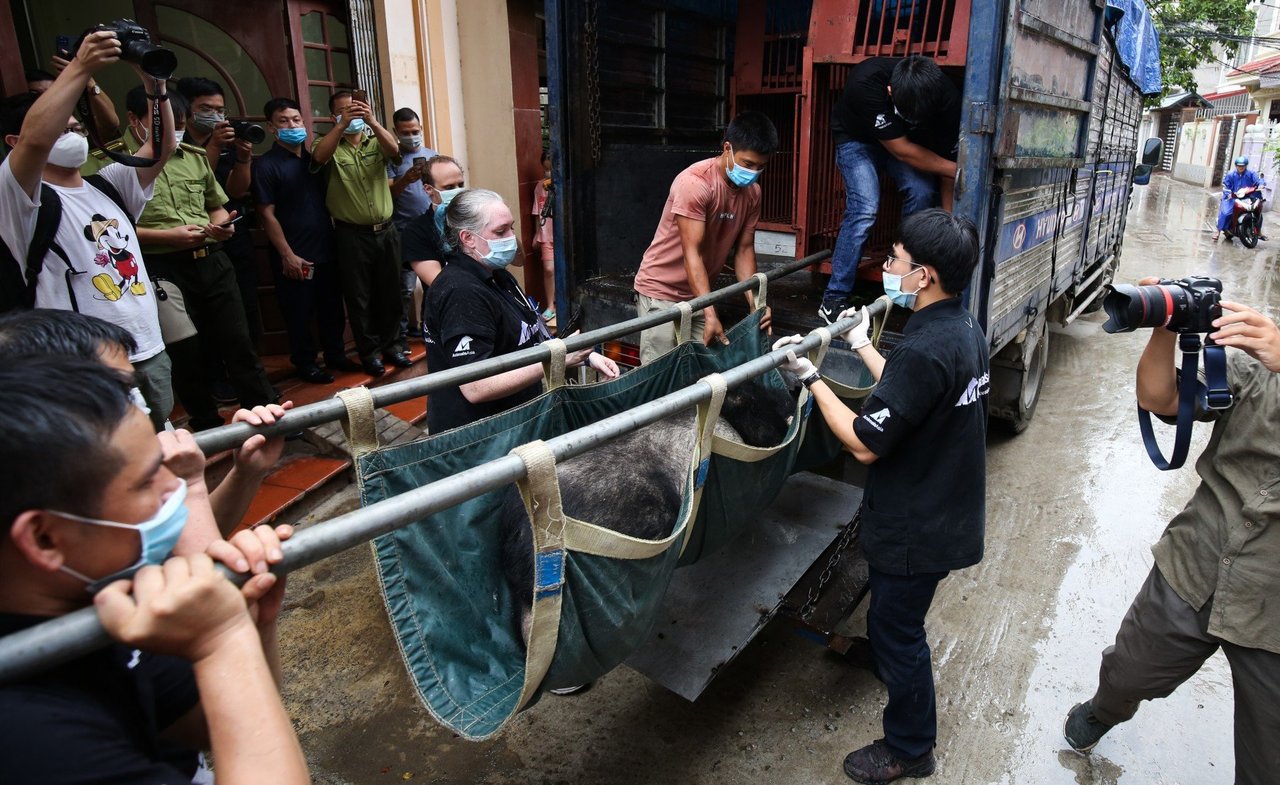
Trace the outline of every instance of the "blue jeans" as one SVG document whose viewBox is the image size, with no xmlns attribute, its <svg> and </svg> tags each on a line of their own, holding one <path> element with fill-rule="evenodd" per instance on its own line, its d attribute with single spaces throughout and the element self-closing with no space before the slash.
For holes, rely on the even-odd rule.
<svg viewBox="0 0 1280 785">
<path fill-rule="evenodd" d="M 927 642 L 924 621 L 938 584 L 948 573 L 924 573 L 908 576 L 892 575 L 870 567 L 870 601 L 867 618 L 867 631 L 878 676 L 887 688 L 888 702 L 883 714 L 883 728 L 886 745 L 897 756 L 904 759 L 916 758 L 932 750 L 937 736 L 935 688 L 931 663 L 931 651 Z"/>
<path fill-rule="evenodd" d="M 824 295 L 824 300 L 847 300 L 852 293 L 858 265 L 867 239 L 878 214 L 880 197 L 879 167 L 885 168 L 903 196 L 903 217 L 939 204 L 937 177 L 920 171 L 896 159 L 879 143 L 849 141 L 836 146 L 836 162 L 844 180 L 846 195 L 846 208 L 832 257 L 832 274 Z"/>
</svg>

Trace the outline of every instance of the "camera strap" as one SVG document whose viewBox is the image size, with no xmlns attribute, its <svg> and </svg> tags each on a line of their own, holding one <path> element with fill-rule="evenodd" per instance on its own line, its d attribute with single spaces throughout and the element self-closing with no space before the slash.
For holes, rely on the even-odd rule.
<svg viewBox="0 0 1280 785">
<path fill-rule="evenodd" d="M 1155 437 L 1150 413 L 1139 405 L 1138 410 L 1140 428 L 1146 450 L 1155 466 L 1162 470 L 1178 469 L 1184 465 L 1189 449 L 1197 403 L 1205 410 L 1222 410 L 1232 406 L 1233 396 L 1227 384 L 1225 348 L 1211 342 L 1204 347 L 1206 382 L 1201 384 L 1197 376 L 1202 343 L 1198 333 L 1184 333 L 1179 336 L 1179 347 L 1184 356 L 1179 376 L 1179 399 L 1173 452 L 1169 459 L 1165 459 Z"/>
<path fill-rule="evenodd" d="M 113 161 L 135 168 L 148 168 L 159 162 L 160 158 L 150 158 L 112 151 L 101 138 L 92 114 L 89 92 L 86 88 L 77 103 L 77 111 L 84 126 L 87 130 L 91 144 Z M 148 99 L 151 106 L 151 134 L 149 138 L 155 151 L 159 152 L 163 143 L 161 136 L 163 132 L 160 100 Z"/>
</svg>

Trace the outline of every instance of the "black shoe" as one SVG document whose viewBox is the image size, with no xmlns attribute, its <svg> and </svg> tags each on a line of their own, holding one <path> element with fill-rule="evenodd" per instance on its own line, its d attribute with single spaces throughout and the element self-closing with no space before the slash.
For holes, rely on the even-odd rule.
<svg viewBox="0 0 1280 785">
<path fill-rule="evenodd" d="M 385 374 L 385 367 L 382 361 L 376 358 L 368 359 L 362 361 L 361 366 L 362 370 L 367 374 L 374 377 L 380 377 Z"/>
<path fill-rule="evenodd" d="M 412 367 L 413 362 L 407 351 L 401 350 L 390 352 L 385 352 L 383 356 L 386 361 L 398 367 L 403 368 Z"/>
<path fill-rule="evenodd" d="M 228 380 L 223 379 L 211 383 L 210 388 L 210 395 L 215 402 L 221 404 L 233 404 L 238 402 L 238 396 L 235 390 Z"/>
<path fill-rule="evenodd" d="M 1075 751 L 1082 753 L 1088 753 L 1113 726 L 1103 723 L 1093 713 L 1091 701 L 1087 701 L 1073 707 L 1068 714 L 1065 721 L 1063 730 L 1066 741 Z"/>
<path fill-rule="evenodd" d="M 936 761 L 932 751 L 914 759 L 904 760 L 897 757 L 889 749 L 882 738 L 867 746 L 853 752 L 846 756 L 843 765 L 844 772 L 853 780 L 868 785 L 883 785 L 904 777 L 918 778 L 927 777 L 935 773 Z"/>
<path fill-rule="evenodd" d="M 846 302 L 841 300 L 830 300 L 824 299 L 818 311 L 818 315 L 825 323 L 829 325 L 837 321 L 839 314 L 848 307 Z"/>
<path fill-rule="evenodd" d="M 344 355 L 340 357 L 326 358 L 325 365 L 330 372 L 335 372 L 350 373 L 362 371 L 362 366 Z"/>
<path fill-rule="evenodd" d="M 298 370 L 298 375 L 305 381 L 312 384 L 328 384 L 334 382 L 334 376 L 316 365 L 311 365 Z"/>
</svg>

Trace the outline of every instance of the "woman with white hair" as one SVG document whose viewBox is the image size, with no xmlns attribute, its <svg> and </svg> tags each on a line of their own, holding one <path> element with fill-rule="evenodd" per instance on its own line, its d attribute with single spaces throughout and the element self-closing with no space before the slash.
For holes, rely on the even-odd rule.
<svg viewBox="0 0 1280 785">
<path fill-rule="evenodd" d="M 520 258 L 512 213 L 499 193 L 484 189 L 467 189 L 452 200 L 445 213 L 445 238 L 451 250 L 444 268 L 429 288 L 425 322 L 428 368 L 435 373 L 534 346 L 551 337 L 543 318 L 506 268 Z M 534 363 L 516 369 L 432 393 L 428 408 L 428 429 L 433 434 L 502 412 L 536 397 L 541 393 L 542 364 Z M 607 378 L 616 378 L 619 372 L 615 362 L 589 349 L 568 354 L 566 365 L 573 368 L 586 363 Z"/>
</svg>

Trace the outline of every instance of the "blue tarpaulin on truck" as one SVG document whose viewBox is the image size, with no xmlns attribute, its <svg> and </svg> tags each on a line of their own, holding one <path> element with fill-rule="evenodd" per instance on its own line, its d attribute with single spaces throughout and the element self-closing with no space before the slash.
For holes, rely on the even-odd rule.
<svg viewBox="0 0 1280 785">
<path fill-rule="evenodd" d="M 1118 54 L 1121 60 L 1129 69 L 1131 78 L 1143 95 L 1153 95 L 1161 93 L 1163 89 L 1161 73 L 1158 35 L 1153 21 L 1143 0 L 1108 0 L 1108 21 L 1115 24 L 1114 35 Z"/>
</svg>

